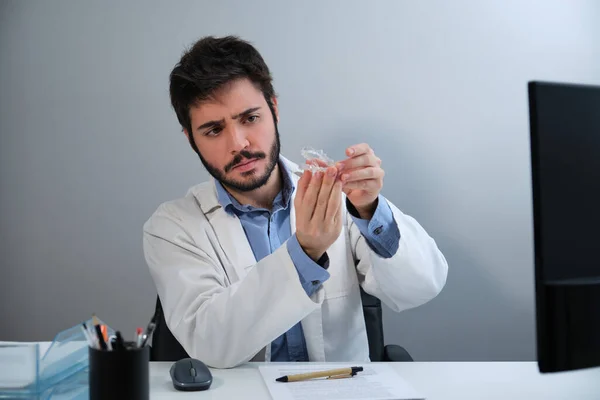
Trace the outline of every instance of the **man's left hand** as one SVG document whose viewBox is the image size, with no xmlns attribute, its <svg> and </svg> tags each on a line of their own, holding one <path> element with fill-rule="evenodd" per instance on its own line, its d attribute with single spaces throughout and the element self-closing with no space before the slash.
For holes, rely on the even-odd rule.
<svg viewBox="0 0 600 400">
<path fill-rule="evenodd" d="M 376 156 L 368 144 L 363 143 L 349 147 L 346 151 L 347 159 L 336 163 L 339 173 L 340 178 L 343 184 L 342 189 L 350 202 L 356 209 L 362 219 L 371 219 L 377 207 L 377 200 L 380 192 L 383 186 L 384 171 L 381 167 L 381 159 Z"/>
</svg>

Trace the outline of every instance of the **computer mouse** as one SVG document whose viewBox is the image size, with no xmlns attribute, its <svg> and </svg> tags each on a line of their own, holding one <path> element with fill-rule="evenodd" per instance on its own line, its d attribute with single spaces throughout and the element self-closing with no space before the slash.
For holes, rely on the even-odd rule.
<svg viewBox="0 0 600 400">
<path fill-rule="evenodd" d="M 196 391 L 207 390 L 211 386 L 213 379 L 211 372 L 205 364 L 197 359 L 189 358 L 184 358 L 174 363 L 170 369 L 170 373 L 173 383 L 174 388 L 181 391 Z"/>
</svg>

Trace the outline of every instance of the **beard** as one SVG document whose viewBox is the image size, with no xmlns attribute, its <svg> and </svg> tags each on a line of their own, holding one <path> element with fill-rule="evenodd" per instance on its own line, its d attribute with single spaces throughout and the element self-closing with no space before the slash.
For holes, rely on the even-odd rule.
<svg viewBox="0 0 600 400">
<path fill-rule="evenodd" d="M 227 186 L 237 191 L 244 192 L 252 191 L 265 185 L 268 181 L 279 159 L 280 149 L 280 140 L 277 125 L 275 123 L 275 137 L 273 143 L 269 152 L 267 161 L 267 165 L 263 174 L 259 176 L 255 176 L 256 172 L 252 170 L 244 172 L 241 175 L 249 179 L 242 181 L 229 178 L 225 175 L 232 169 L 239 164 L 255 159 L 259 160 L 267 158 L 267 155 L 263 152 L 251 152 L 244 149 L 235 155 L 231 162 L 226 165 L 222 170 L 212 165 L 206 161 L 199 151 L 197 152 L 201 161 L 206 169 L 213 178 L 219 181 L 222 185 Z"/>
</svg>

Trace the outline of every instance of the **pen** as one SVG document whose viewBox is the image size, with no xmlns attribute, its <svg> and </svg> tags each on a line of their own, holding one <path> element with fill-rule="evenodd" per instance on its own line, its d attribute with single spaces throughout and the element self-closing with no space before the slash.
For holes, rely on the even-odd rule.
<svg viewBox="0 0 600 400">
<path fill-rule="evenodd" d="M 144 347 L 146 344 L 148 339 L 152 334 L 156 326 L 156 320 L 157 320 L 159 316 L 159 312 L 158 308 L 157 308 L 148 325 L 145 332 L 142 335 L 141 342 L 139 347 Z"/>
<path fill-rule="evenodd" d="M 107 350 L 107 346 L 103 336 L 102 330 L 100 326 L 97 318 L 95 314 L 93 314 L 93 323 L 96 333 L 97 338 L 99 343 L 100 349 L 105 350 Z"/>
<path fill-rule="evenodd" d="M 103 324 L 101 326 L 101 330 L 104 342 L 108 342 L 108 337 L 107 326 Z"/>
<path fill-rule="evenodd" d="M 92 325 L 88 326 L 85 322 L 81 324 L 86 328 L 87 332 L 88 335 L 91 341 L 91 347 L 97 349 L 101 348 L 99 346 L 98 340 L 96 336 L 95 330 L 94 330 Z"/>
<path fill-rule="evenodd" d="M 95 347 L 95 346 L 91 337 L 89 334 L 86 324 L 83 322 L 81 327 L 84 335 L 89 346 L 91 347 Z"/>
<path fill-rule="evenodd" d="M 150 323 L 147 328 L 146 332 L 142 335 L 142 339 L 141 346 L 139 347 L 144 347 L 146 344 L 148 340 L 148 339 L 152 334 L 154 330 L 156 325 L 154 322 L 150 322 Z"/>
<path fill-rule="evenodd" d="M 89 326 L 88 327 L 86 323 L 86 327 L 88 331 L 88 333 L 90 337 L 96 346 L 97 348 L 97 343 L 95 336 L 95 330 L 94 330 L 92 325 Z"/>
<path fill-rule="evenodd" d="M 120 332 L 121 331 L 116 331 L 115 334 L 116 337 L 114 343 L 113 350 L 125 350 L 125 347 L 123 338 Z"/>
<path fill-rule="evenodd" d="M 363 371 L 363 367 L 351 367 L 347 368 L 342 368 L 323 371 L 312 372 L 292 375 L 287 375 L 276 379 L 277 382 L 293 382 L 326 377 L 330 379 L 335 379 L 343 377 L 350 377 L 355 375 L 359 372 Z"/>
<path fill-rule="evenodd" d="M 136 330 L 136 345 L 138 348 L 141 347 L 142 340 L 143 328 L 139 327 Z"/>
<path fill-rule="evenodd" d="M 108 350 L 111 351 L 115 350 L 115 345 L 116 337 L 114 334 L 110 336 L 106 342 Z"/>
</svg>

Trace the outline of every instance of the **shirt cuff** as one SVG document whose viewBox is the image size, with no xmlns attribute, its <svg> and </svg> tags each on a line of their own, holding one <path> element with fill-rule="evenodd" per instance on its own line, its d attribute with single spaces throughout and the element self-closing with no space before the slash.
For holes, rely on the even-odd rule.
<svg viewBox="0 0 600 400">
<path fill-rule="evenodd" d="M 312 260 L 304 251 L 298 241 L 295 233 L 287 242 L 287 249 L 297 271 L 301 284 L 308 296 L 311 296 L 330 276 L 329 272 L 326 270 L 329 265 L 329 259 L 326 252 L 318 261 L 319 263 Z"/>
<path fill-rule="evenodd" d="M 355 207 L 346 199 L 347 208 L 355 223 L 371 248 L 381 257 L 386 258 L 392 257 L 398 251 L 400 236 L 400 232 L 390 207 L 385 198 L 380 194 L 378 198 L 378 203 L 375 212 L 370 220 L 361 219 Z"/>
</svg>

